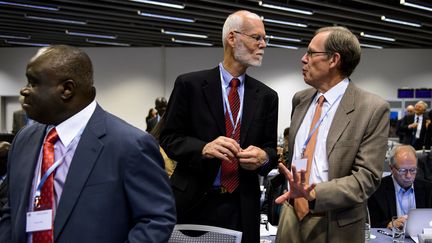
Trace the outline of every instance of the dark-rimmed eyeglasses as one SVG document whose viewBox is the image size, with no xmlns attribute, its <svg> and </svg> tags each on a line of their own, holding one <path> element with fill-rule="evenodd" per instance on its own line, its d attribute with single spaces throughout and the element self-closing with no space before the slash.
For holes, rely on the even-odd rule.
<svg viewBox="0 0 432 243">
<path fill-rule="evenodd" d="M 267 44 L 269 43 L 269 38 L 265 36 L 257 35 L 253 34 L 255 35 L 249 35 L 239 31 L 233 31 L 234 33 L 241 34 L 253 39 L 257 42 L 264 41 L 266 45 Z"/>
<path fill-rule="evenodd" d="M 406 175 L 409 171 L 412 174 L 416 174 L 417 172 L 417 168 L 412 168 L 406 169 L 408 168 L 397 168 L 395 165 L 394 167 L 399 175 Z"/>
<path fill-rule="evenodd" d="M 315 51 L 307 50 L 306 53 L 308 57 L 311 57 L 315 54 L 330 54 L 329 52 L 321 51 Z"/>
</svg>

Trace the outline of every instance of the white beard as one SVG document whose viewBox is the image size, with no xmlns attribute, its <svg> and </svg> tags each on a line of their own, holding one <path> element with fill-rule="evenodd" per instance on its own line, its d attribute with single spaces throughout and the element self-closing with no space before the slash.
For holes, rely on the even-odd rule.
<svg viewBox="0 0 432 243">
<path fill-rule="evenodd" d="M 239 42 L 235 44 L 234 53 L 234 58 L 243 65 L 250 67 L 250 66 L 257 67 L 261 66 L 263 56 L 258 56 L 258 59 L 255 59 L 252 54 L 248 51 L 243 42 Z"/>
</svg>

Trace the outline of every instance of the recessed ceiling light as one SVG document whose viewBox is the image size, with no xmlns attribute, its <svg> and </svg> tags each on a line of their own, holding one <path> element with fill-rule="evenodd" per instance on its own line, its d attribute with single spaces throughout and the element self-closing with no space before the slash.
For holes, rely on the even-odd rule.
<svg viewBox="0 0 432 243">
<path fill-rule="evenodd" d="M 288 49 L 298 49 L 298 47 L 285 45 L 282 45 L 269 43 L 269 44 L 266 45 L 269 47 L 274 47 Z"/>
<path fill-rule="evenodd" d="M 383 49 L 383 47 L 381 46 L 376 45 L 364 44 L 361 43 L 360 46 L 369 48 L 378 49 Z"/>
<path fill-rule="evenodd" d="M 179 9 L 184 9 L 185 7 L 185 5 L 183 4 L 177 4 L 165 2 L 160 1 L 144 0 L 131 0 L 131 1 L 143 3 L 155 5 L 166 7 L 174 8 Z"/>
<path fill-rule="evenodd" d="M 205 46 L 213 46 L 213 44 L 211 43 L 199 42 L 191 41 L 181 40 L 173 38 L 172 37 L 172 42 L 186 44 L 198 45 Z"/>
<path fill-rule="evenodd" d="M 77 36 L 90 37 L 100 38 L 109 39 L 116 39 L 117 37 L 118 36 L 112 35 L 103 35 L 99 34 L 87 33 L 78 32 L 70 31 L 66 30 L 65 33 L 69 35 Z"/>
<path fill-rule="evenodd" d="M 381 20 L 388 22 L 404 25 L 415 27 L 421 27 L 421 24 L 410 22 L 402 20 L 395 19 L 389 18 L 388 18 L 385 16 L 381 16 Z"/>
<path fill-rule="evenodd" d="M 313 15 L 313 12 L 311 11 L 298 9 L 296 8 L 287 7 L 285 6 L 272 4 L 268 3 L 264 3 L 263 1 L 259 1 L 258 4 L 263 7 L 269 8 L 286 11 L 289 12 L 297 13 L 307 15 Z"/>
<path fill-rule="evenodd" d="M 148 13 L 140 11 L 137 11 L 138 15 L 148 17 L 163 19 L 177 21 L 183 22 L 187 22 L 192 23 L 196 21 L 193 19 L 188 18 L 184 18 L 172 16 L 156 14 Z"/>
<path fill-rule="evenodd" d="M 429 7 L 422 5 L 414 3 L 406 2 L 405 0 L 401 0 L 400 3 L 402 5 L 411 7 L 420 9 L 430 11 L 432 11 L 432 7 Z"/>
<path fill-rule="evenodd" d="M 377 35 L 367 34 L 363 32 L 362 33 L 361 31 L 360 36 L 368 38 L 377 39 L 387 41 L 391 41 L 393 42 L 397 40 L 394 38 L 386 37 Z"/>
<path fill-rule="evenodd" d="M 189 37 L 200 38 L 208 38 L 208 36 L 203 34 L 198 34 L 182 32 L 172 31 L 168 31 L 164 29 L 161 29 L 161 33 L 163 33 L 169 35 L 173 35 Z"/>
<path fill-rule="evenodd" d="M 88 22 L 79 20 L 63 19 L 47 17 L 36 16 L 27 14 L 24 14 L 24 17 L 28 19 L 41 20 L 45 21 L 58 22 L 63 23 L 76 24 L 83 25 L 88 24 L 86 23 Z"/>
</svg>

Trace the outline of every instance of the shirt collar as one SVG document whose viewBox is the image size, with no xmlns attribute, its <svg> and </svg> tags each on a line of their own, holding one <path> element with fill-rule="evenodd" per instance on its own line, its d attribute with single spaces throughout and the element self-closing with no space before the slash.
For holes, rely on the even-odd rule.
<svg viewBox="0 0 432 243">
<path fill-rule="evenodd" d="M 318 93 L 314 99 L 314 102 L 317 102 L 318 98 L 322 95 L 324 95 L 325 99 L 328 103 L 329 105 L 333 105 L 333 103 L 337 100 L 339 96 L 343 96 L 344 93 L 347 88 L 349 83 L 349 79 L 347 78 L 344 79 L 336 85 L 330 89 L 325 93 L 318 92 Z"/>
<path fill-rule="evenodd" d="M 88 122 L 96 108 L 97 103 L 94 99 L 90 104 L 79 112 L 74 115 L 61 123 L 55 127 L 61 141 L 66 148 L 69 145 L 75 137 L 81 135 L 81 134 Z M 50 125 L 49 129 L 53 127 Z"/>
<path fill-rule="evenodd" d="M 238 77 L 234 77 L 224 68 L 222 63 L 223 62 L 219 63 L 219 67 L 221 75 L 222 83 L 223 87 L 226 89 L 229 85 L 229 84 L 232 79 L 233 78 L 238 78 L 240 81 L 240 86 L 243 85 L 245 78 L 245 73 L 241 75 Z"/>
</svg>

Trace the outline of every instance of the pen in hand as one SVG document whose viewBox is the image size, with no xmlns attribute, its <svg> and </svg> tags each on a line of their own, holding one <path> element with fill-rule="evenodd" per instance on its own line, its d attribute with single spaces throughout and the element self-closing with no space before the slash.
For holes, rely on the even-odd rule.
<svg viewBox="0 0 432 243">
<path fill-rule="evenodd" d="M 378 229 L 377 232 L 378 232 L 387 236 L 392 236 L 392 234 L 387 232 L 383 230 Z"/>
</svg>

